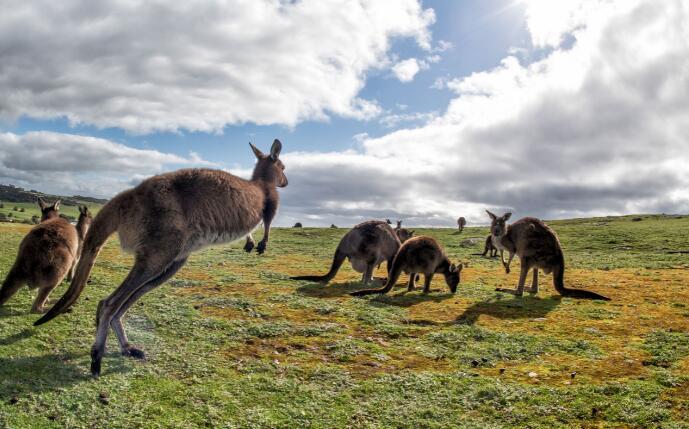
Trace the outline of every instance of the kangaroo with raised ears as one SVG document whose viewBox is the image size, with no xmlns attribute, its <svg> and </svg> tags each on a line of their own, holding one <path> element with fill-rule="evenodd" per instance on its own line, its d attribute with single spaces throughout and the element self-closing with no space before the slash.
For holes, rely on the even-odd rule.
<svg viewBox="0 0 689 429">
<path fill-rule="evenodd" d="M 415 231 L 413 230 L 409 230 L 405 228 L 400 228 L 395 230 L 396 234 L 398 237 L 401 243 L 403 243 L 412 237 Z"/>
<path fill-rule="evenodd" d="M 360 296 L 372 294 L 384 294 L 391 290 L 396 283 L 403 271 L 409 274 L 408 291 L 414 290 L 417 273 L 425 274 L 423 293 L 429 293 L 432 279 L 435 273 L 443 274 L 446 282 L 451 292 L 455 293 L 460 282 L 460 275 L 462 268 L 462 264 L 456 265 L 451 263 L 439 243 L 431 237 L 419 236 L 410 239 L 403 243 L 393 260 L 392 267 L 389 271 L 389 277 L 384 287 L 380 289 L 373 289 L 363 290 L 351 293 L 352 296 Z"/>
<path fill-rule="evenodd" d="M 91 350 L 91 372 L 94 377 L 99 377 L 108 331 L 111 326 L 117 336 L 122 355 L 143 359 L 145 353 L 129 344 L 121 319 L 130 307 L 146 293 L 170 279 L 185 263 L 192 252 L 210 245 L 230 242 L 247 236 L 260 222 L 264 221 L 264 234 L 257 246 L 258 254 L 265 251 L 269 240 L 270 226 L 278 208 L 279 196 L 276 188 L 287 186 L 288 182 L 284 172 L 285 167 L 279 157 L 282 144 L 276 139 L 268 155 L 251 145 L 257 160 L 251 180 L 246 180 L 221 170 L 201 169 L 184 169 L 151 177 L 132 189 L 122 192 L 109 201 L 96 216 L 86 237 L 81 258 L 68 291 L 49 312 L 34 324 L 39 326 L 62 313 L 74 303 L 83 290 L 100 249 L 111 234 L 118 232 L 123 250 L 133 252 L 136 258 L 132 269 L 119 287 L 99 304 L 96 316 L 97 328 L 95 341 Z"/>
<path fill-rule="evenodd" d="M 32 313 L 45 313 L 45 306 L 50 294 L 73 269 L 80 253 L 82 240 L 91 222 L 91 216 L 86 207 L 79 207 L 80 215 L 76 228 L 65 219 L 59 216 L 59 200 L 50 206 L 39 198 L 38 203 L 41 209 L 42 215 L 41 222 L 30 231 L 20 244 L 16 260 L 9 272 L 0 290 L 0 306 L 6 302 L 26 283 L 31 289 L 36 288 L 38 292 L 31 309 Z"/>
<path fill-rule="evenodd" d="M 457 221 L 459 232 L 460 233 L 462 232 L 466 224 L 466 219 L 463 217 L 459 217 Z"/>
<path fill-rule="evenodd" d="M 500 217 L 486 210 L 492 221 L 491 228 L 492 243 L 499 249 L 501 261 L 507 273 L 514 255 L 519 256 L 521 265 L 519 282 L 516 290 L 504 288 L 499 288 L 495 290 L 521 296 L 525 290 L 525 282 L 530 269 L 533 269 L 533 278 L 531 288 L 525 291 L 533 294 L 538 293 L 538 270 L 541 269 L 547 274 L 553 273 L 553 286 L 562 296 L 578 298 L 609 300 L 609 298 L 587 290 L 565 288 L 564 283 L 564 276 L 565 264 L 563 252 L 557 236 L 554 231 L 539 219 L 528 217 L 523 218 L 510 225 L 505 224 L 512 214 L 507 213 Z M 503 254 L 505 250 L 509 252 L 509 260 L 505 262 Z"/>
<path fill-rule="evenodd" d="M 387 262 L 387 268 L 389 273 L 394 258 L 401 244 L 395 230 L 388 224 L 382 221 L 373 220 L 358 224 L 345 234 L 338 245 L 329 272 L 324 275 L 312 275 L 291 277 L 295 280 L 306 280 L 320 282 L 328 282 L 334 278 L 345 259 L 349 259 L 353 269 L 362 274 L 362 283 L 367 284 L 371 281 L 374 269 L 383 262 Z"/>
</svg>

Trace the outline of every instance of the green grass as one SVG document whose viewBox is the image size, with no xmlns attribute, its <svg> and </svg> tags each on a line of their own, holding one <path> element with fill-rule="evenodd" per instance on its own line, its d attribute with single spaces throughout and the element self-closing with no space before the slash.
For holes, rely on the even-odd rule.
<svg viewBox="0 0 689 429">
<path fill-rule="evenodd" d="M 37 203 L 15 202 L 11 202 L 3 201 L 2 204 L 5 207 L 0 207 L 0 215 L 7 217 L 14 222 L 30 221 L 33 216 L 38 216 L 40 219 L 41 213 Z M 79 215 L 78 207 L 61 204 L 60 209 L 60 213 L 77 220 Z M 88 206 L 90 210 L 94 215 L 99 211 L 102 205 L 87 202 L 83 204 Z M 22 213 L 21 209 L 25 210 Z M 14 210 L 16 208 L 19 210 Z"/>
<path fill-rule="evenodd" d="M 28 313 L 34 291 L 22 290 L 0 310 L 0 427 L 79 427 L 376 428 L 418 428 L 689 427 L 689 256 L 666 252 L 689 249 L 689 218 L 646 216 L 639 222 L 630 217 L 589 219 L 550 222 L 563 243 L 568 266 L 565 279 L 569 286 L 589 288 L 613 297 L 611 302 L 578 301 L 556 295 L 549 276 L 541 276 L 542 293 L 519 299 L 493 291 L 496 286 L 515 286 L 519 267 L 507 276 L 496 260 L 473 255 L 481 252 L 487 228 L 468 228 L 461 234 L 449 229 L 416 230 L 438 238 L 452 259 L 467 263 L 457 295 L 450 294 L 440 275 L 434 280 L 431 295 L 406 291 L 406 277 L 388 296 L 353 299 L 346 293 L 363 287 L 347 263 L 330 285 L 291 281 L 289 275 L 325 272 L 344 229 L 275 229 L 266 256 L 243 253 L 240 244 L 212 248 L 196 254 L 173 280 L 144 297 L 129 313 L 125 323 L 131 341 L 147 351 L 146 362 L 120 357 L 112 332 L 100 380 L 89 377 L 89 349 L 93 340 L 95 305 L 124 279 L 132 259 L 120 252 L 116 238 L 108 242 L 97 261 L 91 281 L 72 312 L 36 329 L 31 324 L 38 317 Z M 3 223 L 0 227 L 0 277 L 4 277 L 29 226 Z"/>
</svg>

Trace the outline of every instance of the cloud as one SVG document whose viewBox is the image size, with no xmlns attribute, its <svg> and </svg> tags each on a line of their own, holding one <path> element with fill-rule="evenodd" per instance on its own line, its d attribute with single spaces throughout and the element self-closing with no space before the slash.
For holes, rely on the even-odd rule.
<svg viewBox="0 0 689 429">
<path fill-rule="evenodd" d="M 391 69 L 394 76 L 401 82 L 406 83 L 411 82 L 419 71 L 429 69 L 429 63 L 435 63 L 440 61 L 441 57 L 437 55 L 433 55 L 424 60 L 419 60 L 415 58 L 411 58 L 397 62 Z"/>
<path fill-rule="evenodd" d="M 59 2 L 7 0 L 0 15 L 0 118 L 13 120 L 21 116 L 43 119 L 65 117 L 73 124 L 87 124 L 99 127 L 118 127 L 134 133 L 183 130 L 217 132 L 226 125 L 242 123 L 295 125 L 304 120 L 322 120 L 331 115 L 369 120 L 382 112 L 376 101 L 358 98 L 368 72 L 389 66 L 388 51 L 394 38 L 413 38 L 422 49 L 432 52 L 429 27 L 435 20 L 433 9 L 423 9 L 419 0 L 380 1 L 306 0 L 297 2 L 232 0 L 226 1 L 191 1 L 170 3 L 117 0 L 87 3 L 73 0 Z"/>
<path fill-rule="evenodd" d="M 101 138 L 51 132 L 31 132 L 24 134 L 0 133 L 0 180 L 40 189 L 47 192 L 77 193 L 109 197 L 115 193 L 138 182 L 144 178 L 172 168 L 178 168 L 184 166 L 196 166 L 217 167 L 214 163 L 202 159 L 198 154 L 191 152 L 187 158 L 154 150 L 137 149 Z"/>
<path fill-rule="evenodd" d="M 407 218 L 407 224 L 452 225 L 459 214 L 474 222 L 488 222 L 482 209 L 511 210 L 518 216 L 530 215 L 547 218 L 650 212 L 689 212 L 689 96 L 689 9 L 680 1 L 626 0 L 593 2 L 587 0 L 567 2 L 565 15 L 548 22 L 538 7 L 546 7 L 543 2 L 527 2 L 527 17 L 534 45 L 551 49 L 540 60 L 525 64 L 508 55 L 497 68 L 448 81 L 446 85 L 455 95 L 444 113 L 422 126 L 364 139 L 360 151 L 320 154 L 289 154 L 285 156 L 290 185 L 285 191 L 283 215 L 287 221 L 309 219 L 313 224 L 350 224 L 367 217 Z M 569 37 L 572 43 L 561 43 Z"/>
</svg>

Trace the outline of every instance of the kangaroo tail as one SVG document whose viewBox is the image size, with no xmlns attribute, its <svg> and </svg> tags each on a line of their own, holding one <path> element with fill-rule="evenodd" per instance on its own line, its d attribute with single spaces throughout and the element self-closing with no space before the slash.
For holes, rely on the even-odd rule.
<svg viewBox="0 0 689 429">
<path fill-rule="evenodd" d="M 608 301 L 611 299 L 604 296 L 588 290 L 566 288 L 564 285 L 564 256 L 561 262 L 554 270 L 553 275 L 553 284 L 556 290 L 563 296 L 568 297 Z"/>
<path fill-rule="evenodd" d="M 319 282 L 328 282 L 333 279 L 346 258 L 346 256 L 338 247 L 333 258 L 330 270 L 327 274 L 321 276 L 313 275 L 299 276 L 291 277 L 291 279 L 296 280 L 303 280 Z"/>
<path fill-rule="evenodd" d="M 386 283 L 382 288 L 378 289 L 370 289 L 362 290 L 350 293 L 351 296 L 361 296 L 375 294 L 384 294 L 390 291 L 396 283 L 400 276 L 402 271 L 402 265 L 398 259 L 399 253 L 393 261 L 392 267 L 390 271 L 389 276 Z"/>
<path fill-rule="evenodd" d="M 19 272 L 15 265 L 11 268 L 6 277 L 0 289 L 0 305 L 5 304 L 19 289 L 24 282 L 24 278 Z"/>
<path fill-rule="evenodd" d="M 46 323 L 65 311 L 74 304 L 82 292 L 86 284 L 93 266 L 102 246 L 110 235 L 116 231 L 120 223 L 119 214 L 119 206 L 116 202 L 115 198 L 103 207 L 94 220 L 88 231 L 83 244 L 82 253 L 77 265 L 74 276 L 67 291 L 51 309 L 42 317 L 33 324 L 36 326 Z"/>
</svg>

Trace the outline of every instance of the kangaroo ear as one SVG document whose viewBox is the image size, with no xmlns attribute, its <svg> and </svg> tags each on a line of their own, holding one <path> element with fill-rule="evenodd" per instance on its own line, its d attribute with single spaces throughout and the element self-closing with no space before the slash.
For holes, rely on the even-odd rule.
<svg viewBox="0 0 689 429">
<path fill-rule="evenodd" d="M 37 202 L 41 210 L 44 210 L 47 206 L 47 205 L 43 200 L 42 198 L 38 197 L 37 198 Z"/>
<path fill-rule="evenodd" d="M 510 212 L 508 212 L 503 215 L 504 220 L 506 221 L 511 218 L 512 213 Z"/>
<path fill-rule="evenodd" d="M 59 209 L 61 200 L 59 198 L 58 200 L 54 202 L 52 207 L 53 207 L 54 210 L 58 211 Z"/>
<path fill-rule="evenodd" d="M 272 145 L 270 154 L 270 158 L 275 162 L 278 158 L 282 149 L 282 143 L 277 139 L 275 139 Z"/>
<path fill-rule="evenodd" d="M 263 152 L 255 146 L 250 142 L 249 143 L 249 144 L 252 150 L 257 158 L 260 159 L 265 156 L 264 155 Z"/>
<path fill-rule="evenodd" d="M 457 266 L 457 271 L 460 272 L 461 272 L 463 268 L 463 264 L 462 263 L 458 263 Z"/>
<path fill-rule="evenodd" d="M 486 212 L 492 220 L 496 220 L 497 218 L 497 216 L 488 210 L 486 210 Z"/>
<path fill-rule="evenodd" d="M 452 274 L 453 273 L 457 271 L 457 268 L 454 263 L 452 263 L 449 268 L 449 270 Z"/>
</svg>

